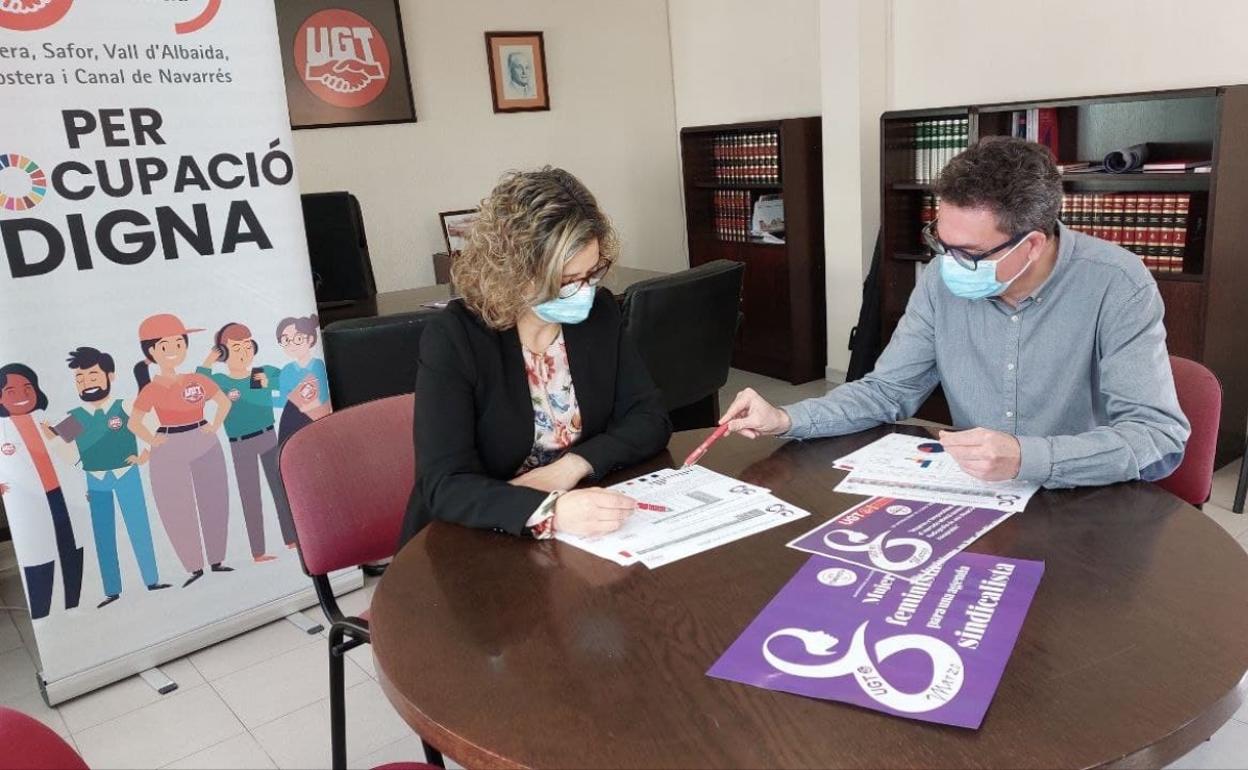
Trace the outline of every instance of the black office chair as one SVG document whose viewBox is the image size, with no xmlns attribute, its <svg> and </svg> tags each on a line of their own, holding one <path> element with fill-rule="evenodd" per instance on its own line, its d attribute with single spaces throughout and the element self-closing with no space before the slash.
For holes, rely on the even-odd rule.
<svg viewBox="0 0 1248 770">
<path fill-rule="evenodd" d="M 321 309 L 347 306 L 369 300 L 377 294 L 362 211 L 358 199 L 348 191 L 302 194 L 301 200 L 316 298 Z"/>
<path fill-rule="evenodd" d="M 738 323 L 744 264 L 725 260 L 717 260 L 686 271 L 639 282 L 626 291 L 623 308 L 627 334 L 632 338 L 662 395 L 676 431 L 713 426 L 719 417 L 719 391 L 726 382 L 731 363 L 733 343 Z"/>
<path fill-rule="evenodd" d="M 421 333 L 425 324 L 436 311 L 422 311 L 399 314 L 337 321 L 327 325 L 322 333 L 326 356 L 327 371 L 332 401 L 335 408 L 342 408 L 384 397 L 414 392 Z"/>
</svg>

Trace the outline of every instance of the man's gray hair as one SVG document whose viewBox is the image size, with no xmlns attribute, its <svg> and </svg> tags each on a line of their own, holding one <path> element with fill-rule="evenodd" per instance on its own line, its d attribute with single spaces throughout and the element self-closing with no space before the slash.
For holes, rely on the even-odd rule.
<svg viewBox="0 0 1248 770">
<path fill-rule="evenodd" d="M 999 231 L 1012 236 L 1036 230 L 1050 236 L 1054 233 L 1063 198 L 1061 178 L 1049 149 L 1040 144 L 1013 137 L 986 137 L 953 158 L 941 172 L 933 188 L 933 193 L 942 200 L 960 208 L 987 208 L 996 216 Z"/>
</svg>

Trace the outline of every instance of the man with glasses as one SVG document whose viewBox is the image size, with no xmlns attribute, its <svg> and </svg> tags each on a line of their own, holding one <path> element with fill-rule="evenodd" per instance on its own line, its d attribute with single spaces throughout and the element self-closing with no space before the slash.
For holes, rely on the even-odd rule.
<svg viewBox="0 0 1248 770">
<path fill-rule="evenodd" d="M 745 436 L 771 435 L 805 438 L 846 434 L 911 417 L 939 383 L 944 389 L 956 430 L 940 432 L 940 440 L 966 473 L 989 482 L 1018 478 L 1053 488 L 1099 485 L 1136 479 L 1155 480 L 1169 475 L 1181 461 L 1190 427 L 1178 404 L 1166 348 L 1162 301 L 1152 276 L 1138 257 L 1115 245 L 1066 228 L 1057 218 L 1062 199 L 1061 178 L 1047 148 L 1016 138 L 993 137 L 959 154 L 945 168 L 932 190 L 940 199 L 939 215 L 922 233 L 935 256 L 912 293 L 904 316 L 872 373 L 816 398 L 778 409 L 747 388 L 739 394 L 720 421 Z"/>
</svg>

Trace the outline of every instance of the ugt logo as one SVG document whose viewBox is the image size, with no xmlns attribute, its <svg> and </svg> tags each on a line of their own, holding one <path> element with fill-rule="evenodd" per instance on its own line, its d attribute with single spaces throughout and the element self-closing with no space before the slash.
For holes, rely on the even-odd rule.
<svg viewBox="0 0 1248 770">
<path fill-rule="evenodd" d="M 383 37 L 374 25 L 358 14 L 340 9 L 326 9 L 313 14 L 300 27 L 295 36 L 293 55 L 297 72 L 310 91 L 322 101 L 337 107 L 356 108 L 369 104 L 381 94 L 387 83 L 391 65 L 390 55 Z"/>
<path fill-rule="evenodd" d="M 69 12 L 73 0 L 0 0 L 0 28 L 22 31 L 29 31 L 47 28 L 61 20 Z"/>
<path fill-rule="evenodd" d="M 0 154 L 0 210 L 15 211 L 24 211 L 34 208 L 46 196 L 48 184 L 45 172 L 32 160 L 21 154 Z"/>
</svg>

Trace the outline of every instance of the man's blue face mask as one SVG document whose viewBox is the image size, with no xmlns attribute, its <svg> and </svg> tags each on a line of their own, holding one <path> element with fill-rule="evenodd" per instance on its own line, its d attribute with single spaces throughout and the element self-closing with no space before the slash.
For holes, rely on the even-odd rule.
<svg viewBox="0 0 1248 770">
<path fill-rule="evenodd" d="M 1003 294 L 1011 284 L 1027 271 L 1033 262 L 1030 257 L 1024 266 L 1013 277 L 1006 281 L 996 280 L 997 264 L 1006 258 L 1026 240 L 1024 239 L 1012 247 L 996 260 L 979 260 L 973 270 L 963 265 L 961 260 L 948 253 L 942 255 L 940 267 L 942 279 L 953 294 L 961 298 L 972 300 L 981 300 Z"/>
</svg>

